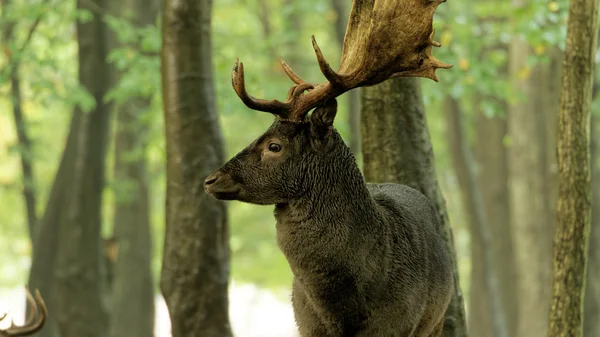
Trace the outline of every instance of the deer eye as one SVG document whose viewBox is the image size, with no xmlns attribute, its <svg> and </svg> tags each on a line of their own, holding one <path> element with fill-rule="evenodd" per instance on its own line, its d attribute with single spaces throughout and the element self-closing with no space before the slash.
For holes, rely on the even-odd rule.
<svg viewBox="0 0 600 337">
<path fill-rule="evenodd" d="M 274 143 L 270 143 L 268 146 L 268 150 L 272 152 L 277 152 L 281 151 L 282 147 L 280 144 Z"/>
</svg>

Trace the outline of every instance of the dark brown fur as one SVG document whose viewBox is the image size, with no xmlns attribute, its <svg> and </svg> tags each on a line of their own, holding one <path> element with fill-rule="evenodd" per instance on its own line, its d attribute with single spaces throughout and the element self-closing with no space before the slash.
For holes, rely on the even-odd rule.
<svg viewBox="0 0 600 337">
<path fill-rule="evenodd" d="M 278 244 L 288 261 L 294 276 L 292 300 L 296 321 L 302 337 L 359 336 L 441 337 L 444 314 L 451 298 L 453 286 L 451 259 L 442 238 L 436 233 L 437 219 L 434 209 L 427 198 L 412 188 L 397 184 L 366 184 L 353 156 L 332 124 L 337 107 L 334 99 L 327 106 L 318 108 L 304 122 L 286 121 L 278 118 L 263 135 L 205 180 L 205 190 L 219 199 L 240 201 L 257 204 L 274 204 Z"/>
</svg>

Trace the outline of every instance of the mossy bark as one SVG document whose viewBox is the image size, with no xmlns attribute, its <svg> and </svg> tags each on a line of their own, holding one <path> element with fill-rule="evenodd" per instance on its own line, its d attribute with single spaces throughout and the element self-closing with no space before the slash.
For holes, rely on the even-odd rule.
<svg viewBox="0 0 600 337">
<path fill-rule="evenodd" d="M 558 180 L 559 186 L 554 243 L 552 295 L 548 329 L 548 337 L 580 337 L 583 332 L 583 310 L 591 210 L 590 129 L 590 116 L 595 58 L 598 14 L 598 0 L 572 0 L 570 4 L 559 110 L 557 151 L 558 157 Z"/>
</svg>

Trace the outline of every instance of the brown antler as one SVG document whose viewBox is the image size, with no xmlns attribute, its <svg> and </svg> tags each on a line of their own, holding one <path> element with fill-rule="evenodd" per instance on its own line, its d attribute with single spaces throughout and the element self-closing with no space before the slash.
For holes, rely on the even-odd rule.
<svg viewBox="0 0 600 337">
<path fill-rule="evenodd" d="M 440 43 L 433 41 L 434 31 L 432 25 L 433 15 L 437 6 L 446 0 L 354 0 L 345 36 L 340 66 L 337 72 L 331 68 L 322 53 L 313 35 L 312 42 L 321 71 L 328 81 L 321 84 L 308 84 L 299 76 L 281 59 L 281 65 L 288 76 L 295 84 L 290 90 L 286 101 L 256 99 L 247 93 L 245 87 L 243 63 L 236 62 L 232 74 L 232 86 L 243 102 L 251 109 L 273 113 L 285 119 L 302 120 L 311 109 L 328 99 L 336 97 L 356 87 L 375 85 L 393 77 L 423 77 L 438 81 L 434 71 L 439 68 L 450 68 L 451 65 L 443 63 L 432 56 L 432 46 L 440 47 Z"/>
<path fill-rule="evenodd" d="M 39 291 L 35 290 L 35 298 L 31 294 L 27 288 L 26 294 L 27 296 L 27 300 L 31 307 L 31 313 L 25 324 L 22 326 L 16 326 L 11 321 L 11 325 L 8 329 L 0 330 L 0 337 L 5 337 L 28 336 L 40 330 L 44 325 L 47 314 L 47 309 Z M 3 315 L 0 320 L 4 319 L 7 315 Z"/>
</svg>

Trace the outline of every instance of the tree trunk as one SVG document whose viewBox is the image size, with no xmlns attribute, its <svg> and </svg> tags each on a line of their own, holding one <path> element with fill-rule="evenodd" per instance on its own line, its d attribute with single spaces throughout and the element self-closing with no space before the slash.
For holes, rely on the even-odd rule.
<svg viewBox="0 0 600 337">
<path fill-rule="evenodd" d="M 299 2 L 292 0 L 282 0 L 283 10 L 282 8 L 283 30 L 287 32 L 284 45 L 285 47 L 285 59 L 298 74 L 303 73 L 303 69 L 305 68 L 305 64 L 303 63 L 302 52 L 299 47 L 300 45 L 298 37 L 300 36 L 300 32 L 302 28 L 302 12 L 298 10 Z"/>
<path fill-rule="evenodd" d="M 14 40 L 14 32 L 15 22 L 8 22 L 2 27 L 2 39 L 5 46 L 4 50 L 8 65 L 4 70 L 8 72 L 8 77 L 11 85 L 10 98 L 12 105 L 12 109 L 18 141 L 22 172 L 23 195 L 30 238 L 33 244 L 35 229 L 37 222 L 36 207 L 37 207 L 35 182 L 33 170 L 33 157 L 31 139 L 29 135 L 27 122 L 22 110 L 22 102 L 19 71 L 20 65 L 20 57 L 19 53 L 24 50 L 10 50 L 11 43 L 17 45 Z M 30 32 L 21 49 L 28 44 L 39 21 L 35 21 L 30 28 Z M 9 9 L 10 0 L 2 0 L 3 17 Z"/>
<path fill-rule="evenodd" d="M 592 115 L 591 134 L 591 138 L 592 144 L 591 148 L 592 172 L 592 201 L 591 232 L 589 242 L 587 274 L 584 307 L 584 330 L 583 337 L 593 337 L 600 336 L 600 320 L 597 319 L 600 317 L 600 281 L 600 246 L 600 118 L 597 111 Z"/>
<path fill-rule="evenodd" d="M 450 144 L 452 164 L 458 180 L 465 210 L 467 214 L 472 240 L 478 242 L 480 250 L 477 252 L 471 251 L 472 260 L 475 253 L 479 254 L 477 258 L 483 262 L 479 265 L 482 270 L 477 270 L 483 282 L 486 295 L 484 306 L 478 309 L 489 312 L 489 324 L 486 329 L 495 337 L 510 337 L 508 330 L 507 317 L 504 305 L 499 281 L 500 279 L 499 268 L 493 255 L 493 240 L 488 216 L 484 207 L 482 194 L 475 170 L 475 162 L 465 135 L 461 108 L 457 100 L 448 96 L 444 104 L 446 117 L 447 133 Z"/>
<path fill-rule="evenodd" d="M 472 336 L 485 337 L 493 337 L 495 332 L 491 328 L 494 316 L 489 305 L 490 294 L 486 285 L 484 271 L 486 267 L 483 257 L 485 252 L 491 253 L 500 293 L 500 307 L 505 315 L 506 329 L 508 336 L 516 336 L 518 320 L 517 276 L 516 272 L 514 247 L 510 223 L 508 162 L 505 141 L 507 134 L 507 120 L 505 114 L 509 107 L 504 98 L 477 92 L 474 99 L 476 141 L 473 145 L 477 166 L 476 172 L 481 201 L 486 214 L 485 221 L 493 239 L 488 245 L 480 241 L 477 235 L 471 234 L 471 276 L 468 315 L 469 331 Z M 495 44 L 483 46 L 477 57 L 479 63 L 486 63 L 493 53 L 508 52 L 508 44 L 499 41 Z M 490 16 L 478 18 L 480 27 L 484 29 L 483 34 L 494 34 L 494 28 L 499 24 L 508 25 L 508 17 L 501 18 Z M 489 118 L 483 110 L 483 100 L 494 100 L 501 108 L 501 113 Z M 508 80 L 508 66 L 505 62 L 498 70 L 497 75 L 501 80 Z M 490 5 L 501 5 L 503 1 L 495 0 L 487 0 Z"/>
<path fill-rule="evenodd" d="M 82 126 L 83 113 L 79 109 L 75 109 L 70 124 L 68 136 L 59 166 L 53 182 L 44 214 L 39 223 L 35 234 L 32 255 L 32 261 L 28 283 L 30 289 L 38 289 L 45 301 L 49 312 L 58 312 L 59 307 L 56 302 L 59 298 L 53 289 L 56 281 L 55 269 L 57 256 L 61 241 L 59 232 L 61 225 L 66 219 L 65 209 L 68 209 L 70 200 L 74 187 L 71 180 L 74 175 L 76 152 L 80 137 L 79 131 Z M 40 337 L 53 337 L 60 336 L 58 328 L 56 315 L 49 315 L 43 328 L 36 335 Z M 32 309 L 28 306 L 27 311 Z"/>
<path fill-rule="evenodd" d="M 147 132 L 148 126 L 144 120 L 150 106 L 150 99 L 141 97 L 132 97 L 116 107 L 117 127 L 115 137 L 114 182 L 116 198 L 113 235 L 118 242 L 118 252 L 114 270 L 114 278 L 112 286 L 109 337 L 153 337 L 155 312 L 154 303 L 154 284 L 152 274 L 152 248 L 149 197 L 149 186 L 146 155 L 148 140 Z M 110 11 L 128 20 L 140 28 L 150 25 L 154 25 L 159 8 L 158 1 L 134 0 L 125 0 L 111 4 Z"/>
<path fill-rule="evenodd" d="M 446 314 L 443 337 L 467 337 L 463 298 L 460 286 L 452 233 L 445 207 L 445 202 L 439 188 L 436 176 L 432 145 L 426 123 L 420 85 L 417 78 L 398 78 L 386 81 L 376 86 L 363 88 L 361 122 L 364 176 L 368 182 L 392 182 L 405 184 L 417 189 L 431 200 L 436 207 L 440 223 L 439 231 L 445 240 L 453 258 L 454 268 L 455 293 Z"/>
<path fill-rule="evenodd" d="M 96 8 L 106 8 L 104 0 L 91 1 L 79 0 L 76 8 L 90 10 L 93 14 L 93 19 L 86 23 L 76 23 L 79 58 L 79 81 L 95 99 L 96 105 L 91 111 L 83 114 L 82 123 L 79 129 L 79 140 L 76 146 L 75 169 L 69 183 L 75 186 L 64 208 L 66 219 L 60 225 L 60 239 L 63 244 L 59 248 L 57 257 L 55 290 L 58 298 L 55 313 L 62 337 L 89 336 L 105 336 L 107 331 L 108 315 L 104 301 L 105 281 L 101 242 L 101 222 L 102 197 L 104 186 L 104 172 L 109 124 L 110 108 L 104 101 L 104 96 L 111 84 L 111 70 L 106 61 L 108 51 L 107 44 L 107 36 L 108 30 Z"/>
<path fill-rule="evenodd" d="M 472 269 L 470 295 L 469 320 L 469 331 L 473 336 L 488 337 L 493 336 L 490 328 L 492 317 L 487 305 L 489 296 L 486 288 L 483 272 L 483 250 L 491 251 L 497 272 L 503 310 L 506 315 L 507 332 L 509 336 L 516 336 L 518 317 L 518 305 L 515 260 L 511 230 L 509 222 L 508 175 L 507 152 L 504 143 L 507 130 L 507 123 L 505 117 L 495 116 L 490 118 L 485 116 L 480 110 L 477 115 L 477 141 L 475 145 L 475 152 L 479 166 L 478 183 L 480 187 L 483 206 L 486 212 L 486 217 L 493 239 L 488 247 L 478 240 L 476 236 L 471 237 L 471 259 Z"/>
<path fill-rule="evenodd" d="M 558 120 L 558 180 L 559 186 L 554 243 L 552 296 L 548 330 L 548 337 L 580 337 L 583 331 L 583 302 L 591 211 L 590 140 L 589 130 L 598 19 L 598 0 L 572 0 L 569 5 L 569 12 Z"/>
<path fill-rule="evenodd" d="M 114 176 L 116 187 L 115 195 L 117 196 L 114 219 L 114 235 L 118 241 L 118 254 L 114 270 L 114 278 L 112 286 L 110 320 L 110 337 L 145 337 L 154 335 L 154 288 L 151 268 L 152 252 L 148 183 L 145 152 L 147 142 L 144 131 L 145 125 L 140 120 L 149 100 L 133 98 L 118 107 L 118 130 L 116 135 Z"/>
<path fill-rule="evenodd" d="M 163 10 L 162 79 L 167 157 L 166 230 L 161 281 L 161 289 L 169 309 L 173 337 L 221 337 L 232 336 L 228 315 L 229 241 L 226 208 L 224 202 L 216 200 L 203 191 L 203 181 L 210 172 L 224 163 L 224 146 L 215 106 L 211 56 L 211 1 L 165 0 Z"/>
<path fill-rule="evenodd" d="M 552 237 L 553 222 L 549 200 L 550 182 L 546 180 L 548 169 L 546 119 L 550 111 L 545 111 L 546 106 L 539 104 L 539 95 L 544 94 L 546 99 L 551 97 L 548 91 L 548 71 L 546 65 L 539 65 L 532 71 L 527 64 L 530 48 L 527 42 L 516 38 L 509 44 L 509 74 L 513 82 L 513 87 L 525 97 L 511 105 L 508 112 L 508 125 L 510 145 L 508 150 L 509 172 L 509 196 L 512 230 L 516 261 L 519 305 L 518 311 L 523 319 L 518 320 L 517 337 L 542 336 L 546 333 L 550 294 Z"/>
<path fill-rule="evenodd" d="M 348 102 L 348 121 L 350 138 L 349 139 L 349 146 L 353 154 L 357 157 L 360 152 L 360 113 L 361 109 L 360 92 L 361 88 L 355 88 L 347 93 L 346 95 Z M 343 46 L 344 39 L 349 16 L 350 8 L 346 4 L 347 2 L 343 0 L 332 0 L 332 6 L 336 14 L 335 29 L 337 38 L 340 46 Z"/>
</svg>

